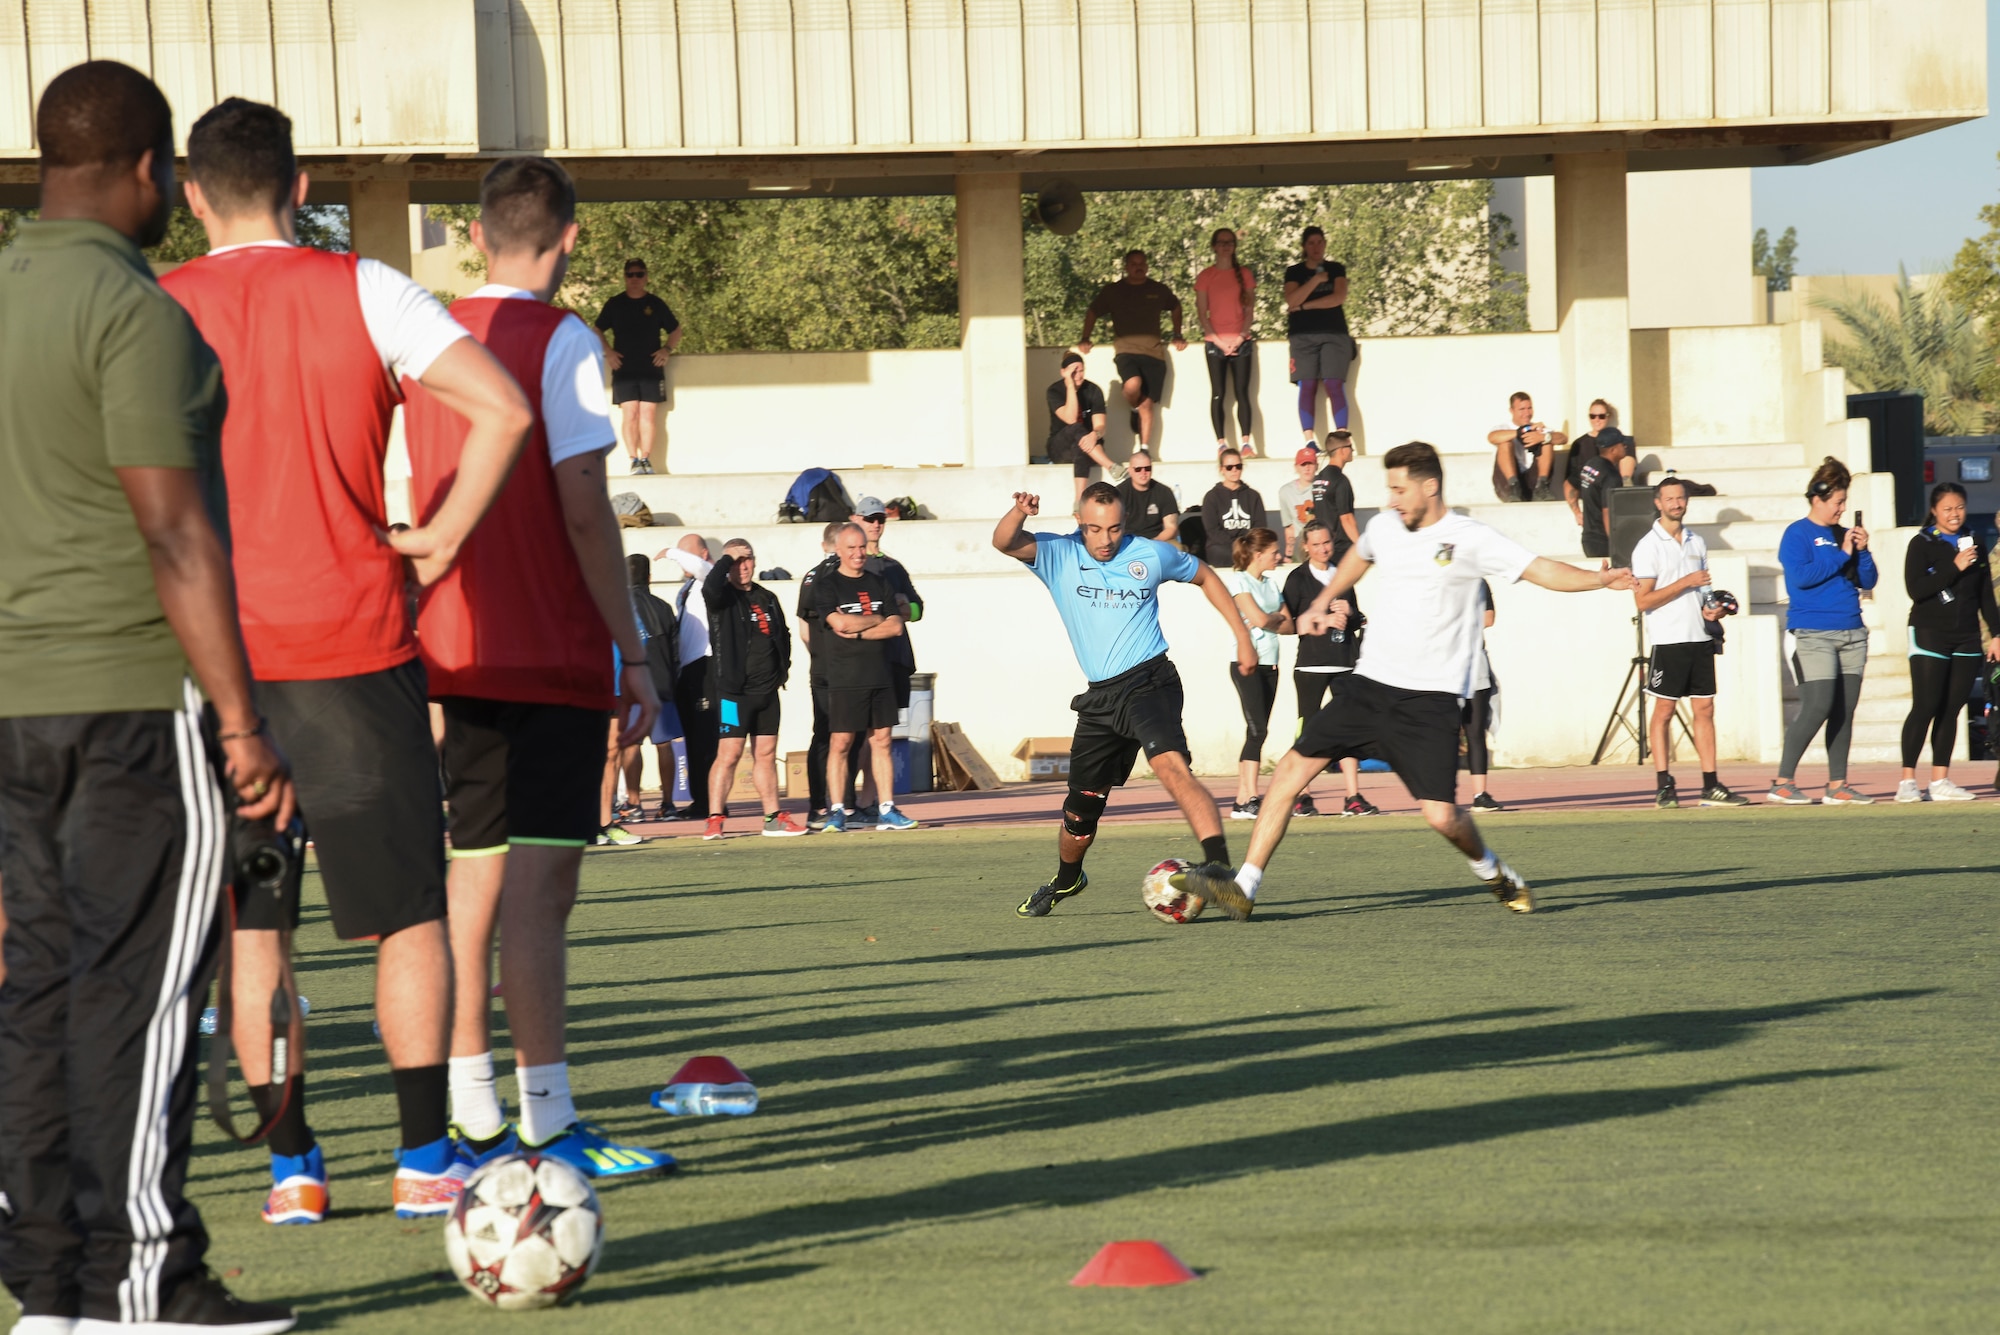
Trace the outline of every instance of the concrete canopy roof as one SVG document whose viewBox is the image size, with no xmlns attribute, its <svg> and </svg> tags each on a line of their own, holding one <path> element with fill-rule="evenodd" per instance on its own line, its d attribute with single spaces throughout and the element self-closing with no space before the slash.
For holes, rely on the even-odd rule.
<svg viewBox="0 0 2000 1335">
<path fill-rule="evenodd" d="M 59 70 L 84 58 L 120 58 L 152 73 L 174 102 L 179 132 L 218 98 L 235 93 L 284 106 L 320 199 L 337 203 L 351 180 L 408 180 L 415 202 L 468 201 L 490 157 L 542 151 L 568 165 L 587 199 L 948 192 L 959 174 L 1020 173 L 1026 189 L 1063 177 L 1087 189 L 1278 185 L 1547 173 L 1553 154 L 1622 149 L 1633 171 L 1814 162 L 1985 114 L 1984 5 L 1980 0 L 1257 0 L 853 0 L 333 0 L 27 0 L 0 6 L 0 204 L 30 202 L 34 177 L 33 98 Z"/>
</svg>

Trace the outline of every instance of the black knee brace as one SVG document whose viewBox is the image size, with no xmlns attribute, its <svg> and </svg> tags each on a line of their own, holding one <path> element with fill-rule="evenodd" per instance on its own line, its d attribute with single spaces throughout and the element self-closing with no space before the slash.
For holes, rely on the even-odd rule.
<svg viewBox="0 0 2000 1335">
<path fill-rule="evenodd" d="M 1093 837 L 1108 802 L 1108 795 L 1071 789 L 1066 798 L 1063 810 L 1063 827 L 1065 832 L 1073 837 L 1081 839 Z"/>
</svg>

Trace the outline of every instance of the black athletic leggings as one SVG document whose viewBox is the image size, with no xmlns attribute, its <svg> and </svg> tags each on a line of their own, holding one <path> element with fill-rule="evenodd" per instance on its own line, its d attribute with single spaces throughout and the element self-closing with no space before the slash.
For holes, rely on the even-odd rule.
<svg viewBox="0 0 2000 1335">
<path fill-rule="evenodd" d="M 1227 671 L 1239 697 L 1246 726 L 1246 737 L 1238 760 L 1261 763 L 1277 689 L 1278 671 L 1276 665 L 1259 665 L 1249 677 L 1241 674 L 1232 662 Z"/>
<path fill-rule="evenodd" d="M 1911 681 L 1912 707 L 1904 722 L 1901 736 L 1902 763 L 1905 768 L 1916 768 L 1926 732 L 1930 736 L 1933 767 L 1948 767 L 1953 753 L 1958 720 L 1970 696 L 1983 657 L 1976 638 L 1958 641 L 1917 631 L 1908 661 Z"/>
<path fill-rule="evenodd" d="M 1490 768 L 1490 755 L 1488 737 L 1491 715 L 1491 698 L 1494 690 L 1490 686 L 1476 691 L 1472 697 L 1463 703 L 1461 715 L 1466 742 L 1468 773 L 1475 776 L 1488 775 Z"/>
<path fill-rule="evenodd" d="M 1252 434 L 1253 408 L 1250 385 L 1255 343 L 1246 339 L 1233 354 L 1224 354 L 1217 344 L 1208 341 L 1204 345 L 1211 390 L 1210 411 L 1216 439 L 1224 439 L 1226 428 L 1225 391 L 1229 380 L 1234 383 L 1239 431 L 1242 438 L 1248 438 Z"/>
</svg>

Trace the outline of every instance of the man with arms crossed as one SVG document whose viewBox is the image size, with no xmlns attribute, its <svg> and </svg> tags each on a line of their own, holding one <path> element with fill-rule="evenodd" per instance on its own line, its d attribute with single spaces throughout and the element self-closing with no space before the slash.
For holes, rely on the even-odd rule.
<svg viewBox="0 0 2000 1335">
<path fill-rule="evenodd" d="M 1085 890 L 1088 882 L 1082 866 L 1112 789 L 1125 783 L 1141 750 L 1201 842 L 1203 858 L 1226 879 L 1227 846 L 1215 800 L 1192 774 L 1182 718 L 1184 690 L 1158 622 L 1157 589 L 1174 580 L 1196 585 L 1229 626 L 1236 641 L 1237 670 L 1248 677 L 1259 661 L 1248 630 L 1221 578 L 1197 558 L 1167 544 L 1124 534 L 1122 505 L 1114 488 L 1098 482 L 1085 491 L 1079 505 L 1079 530 L 1059 535 L 1023 531 L 1023 522 L 1039 513 L 1039 497 L 1016 492 L 1013 506 L 997 523 L 992 540 L 995 549 L 1027 565 L 1050 592 L 1089 688 L 1070 702 L 1077 715 L 1056 875 L 1016 908 L 1020 917 L 1046 917 L 1056 904 Z"/>
<path fill-rule="evenodd" d="M 498 161 L 484 178 L 472 242 L 487 259 L 488 284 L 453 304 L 452 312 L 525 389 L 535 414 L 528 445 L 484 523 L 461 550 L 457 565 L 426 593 L 418 631 L 430 689 L 445 715 L 444 763 L 452 847 L 448 890 L 456 1004 L 449 1066 L 451 1098 L 464 1164 L 473 1165 L 519 1146 L 562 1158 L 593 1178 L 673 1168 L 669 1155 L 611 1144 L 579 1118 L 571 1097 L 565 1043 L 565 933 L 585 847 L 595 840 L 616 645 L 619 694 L 630 710 L 620 742 L 630 746 L 649 734 L 660 705 L 630 600 L 619 532 L 605 489 L 604 458 L 615 442 L 604 393 L 600 344 L 581 321 L 547 304 L 561 283 L 577 236 L 574 186 L 562 168 L 543 158 L 519 157 Z M 465 420 L 422 387 L 407 388 L 413 508 L 428 518 L 466 454 Z M 497 927 L 520 1103 L 518 1137 L 501 1119 L 491 1049 L 490 966 Z"/>
<path fill-rule="evenodd" d="M 891 733 L 897 714 L 889 642 L 903 635 L 904 617 L 896 610 L 903 605 L 886 577 L 869 568 L 866 532 L 852 521 L 833 535 L 838 566 L 815 573 L 814 592 L 819 659 L 827 681 L 829 744 L 826 773 L 829 808 L 824 831 L 843 834 L 849 830 L 846 807 L 851 760 L 858 738 L 867 737 L 878 796 L 877 830 L 894 831 L 912 829 L 919 823 L 894 808 Z"/>
<path fill-rule="evenodd" d="M 628 259 L 624 268 L 625 291 L 608 298 L 595 323 L 606 344 L 606 359 L 612 371 L 613 404 L 622 406 L 624 439 L 630 474 L 652 474 L 650 459 L 657 433 L 657 413 L 664 401 L 665 367 L 686 333 L 666 300 L 647 291 L 648 270 L 643 259 Z"/>
<path fill-rule="evenodd" d="M 221 445 L 229 489 L 240 614 L 261 710 L 291 763 L 338 937 L 377 942 L 376 1006 L 398 1100 L 402 1136 L 392 1194 L 403 1219 L 450 1212 L 460 1185 L 446 1117 L 451 1000 L 442 821 L 425 686 L 405 602 L 404 555 L 424 584 L 436 581 L 505 483 L 531 422 L 521 389 L 426 290 L 383 263 L 296 246 L 293 216 L 308 186 L 294 159 L 290 120 L 275 108 L 231 97 L 197 120 L 189 135 L 187 197 L 212 249 L 163 279 L 220 358 L 231 401 Z M 271 1008 L 262 1002 L 287 975 L 299 905 L 240 895 L 234 943 L 234 1046 L 262 1115 L 284 1108 L 269 1138 L 274 1183 L 262 1215 L 270 1224 L 320 1223 L 328 1209 L 327 1168 L 305 1120 L 302 1068 L 281 1089 L 270 1089 Z M 452 490 L 424 527 L 378 538 L 387 527 L 382 464 L 403 379 L 416 380 L 471 423 Z"/>
<path fill-rule="evenodd" d="M 797 836 L 808 832 L 780 809 L 775 758 L 781 713 L 779 695 L 788 680 L 791 657 L 790 633 L 780 603 L 769 590 L 754 582 L 755 552 L 747 540 L 725 542 L 722 558 L 703 579 L 702 595 L 709 614 L 719 720 L 718 754 L 708 777 L 710 811 L 703 839 L 724 837 L 724 808 L 748 739 L 752 747 L 753 781 L 764 812 L 762 834 L 775 837 Z"/>
<path fill-rule="evenodd" d="M 1330 607 L 1374 568 L 1382 586 L 1356 668 L 1328 705 L 1306 724 L 1296 745 L 1278 763 L 1243 866 L 1233 875 L 1220 867 L 1191 870 L 1185 885 L 1240 921 L 1249 916 L 1263 873 L 1291 818 L 1293 798 L 1330 762 L 1374 747 L 1420 803 L 1426 822 L 1468 858 L 1473 872 L 1509 910 L 1528 914 L 1534 907 L 1529 885 L 1486 846 L 1469 815 L 1455 803 L 1462 701 L 1473 693 L 1483 620 L 1482 578 L 1527 581 L 1558 592 L 1632 588 L 1629 570 L 1590 571 L 1540 558 L 1487 526 L 1449 510 L 1443 492 L 1443 469 L 1432 445 L 1411 441 L 1384 456 L 1389 504 L 1373 518 L 1301 620 L 1300 633 L 1316 634 L 1330 624 Z"/>
<path fill-rule="evenodd" d="M 1704 590 L 1712 586 L 1704 540 L 1683 525 L 1688 503 L 1685 483 L 1669 476 L 1655 485 L 1653 499 L 1659 518 L 1634 548 L 1631 565 L 1637 608 L 1644 614 L 1646 637 L 1652 646 L 1646 685 L 1655 702 L 1648 728 L 1658 781 L 1656 805 L 1665 810 L 1680 805 L 1668 760 L 1669 728 L 1680 699 L 1690 700 L 1694 743 L 1703 770 L 1700 806 L 1746 806 L 1750 800 L 1724 787 L 1718 776 L 1714 711 L 1716 645 L 1706 626 L 1723 615 L 1721 608 L 1705 606 Z"/>
<path fill-rule="evenodd" d="M 224 775 L 245 817 L 290 822 L 294 801 L 286 768 L 258 716 L 234 607 L 220 451 L 222 372 L 184 312 L 159 290 L 140 248 L 163 239 L 174 194 L 174 139 L 167 100 L 145 76 L 117 62 L 91 61 L 56 75 L 37 106 L 41 211 L 0 258 L 0 844 L 8 915 L 0 1022 L 0 1280 L 21 1305 L 20 1335 L 159 1335 L 213 1328 L 268 1335 L 291 1328 L 294 1314 L 279 1305 L 239 1302 L 203 1264 L 209 1238 L 185 1190 L 195 1105 L 198 991 L 212 957 L 225 851 Z M 214 710 L 207 720 L 190 671 Z"/>
</svg>

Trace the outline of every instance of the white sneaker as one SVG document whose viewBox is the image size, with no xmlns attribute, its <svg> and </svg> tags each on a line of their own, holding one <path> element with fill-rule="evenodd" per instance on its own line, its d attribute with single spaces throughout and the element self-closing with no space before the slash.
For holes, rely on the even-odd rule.
<svg viewBox="0 0 2000 1335">
<path fill-rule="evenodd" d="M 1947 779 L 1932 781 L 1928 788 L 1930 800 L 1934 802 L 1958 802 L 1975 800 L 1975 795 Z"/>
<path fill-rule="evenodd" d="M 21 1315 L 11 1329 L 18 1335 L 71 1335 L 77 1324 L 77 1318 L 44 1315 Z"/>
<path fill-rule="evenodd" d="M 1111 485 L 1116 486 L 1122 484 L 1130 474 L 1126 466 L 1114 463 L 1105 472 L 1105 481 Z"/>
<path fill-rule="evenodd" d="M 1912 779 L 1900 780 L 1894 801 L 1898 803 L 1921 803 L 1924 798 L 1916 780 Z"/>
</svg>

